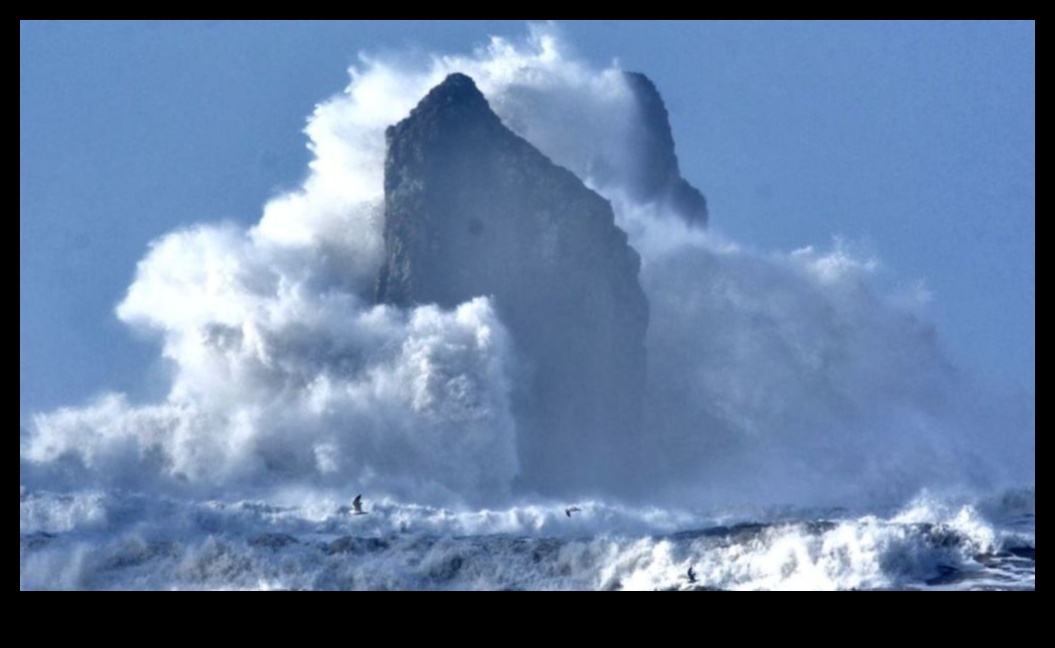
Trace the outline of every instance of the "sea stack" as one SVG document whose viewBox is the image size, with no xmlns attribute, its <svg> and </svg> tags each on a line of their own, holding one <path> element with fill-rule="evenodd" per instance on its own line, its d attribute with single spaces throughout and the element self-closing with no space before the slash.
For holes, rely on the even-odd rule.
<svg viewBox="0 0 1055 648">
<path fill-rule="evenodd" d="M 377 281 L 377 302 L 404 307 L 434 303 L 448 309 L 477 296 L 491 297 L 514 342 L 516 353 L 514 409 L 518 430 L 522 488 L 545 494 L 619 490 L 633 494 L 635 445 L 640 443 L 646 364 L 645 338 L 649 319 L 648 303 L 638 280 L 641 260 L 615 222 L 611 205 L 567 169 L 562 168 L 503 125 L 471 78 L 455 73 L 430 92 L 404 121 L 388 129 L 385 175 L 385 259 Z"/>
<path fill-rule="evenodd" d="M 702 193 L 683 178 L 675 149 L 675 145 L 667 108 L 658 90 L 652 80 L 642 73 L 626 72 L 624 77 L 636 103 L 638 112 L 636 123 L 630 134 L 631 150 L 639 152 L 627 177 L 619 178 L 621 186 L 626 187 L 636 202 L 658 204 L 664 212 L 676 214 L 691 226 L 702 228 L 707 226 L 709 218 L 707 203 Z"/>
</svg>

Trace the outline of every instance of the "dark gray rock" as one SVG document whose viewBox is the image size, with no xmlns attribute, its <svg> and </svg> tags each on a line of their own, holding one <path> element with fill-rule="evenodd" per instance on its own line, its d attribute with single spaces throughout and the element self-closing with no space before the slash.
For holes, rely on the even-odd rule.
<svg viewBox="0 0 1055 648">
<path fill-rule="evenodd" d="M 387 131 L 385 238 L 386 258 L 376 286 L 378 302 L 404 306 L 431 303 L 450 308 L 478 296 L 491 296 L 513 338 L 520 364 L 514 403 L 524 488 L 547 493 L 634 487 L 634 445 L 640 437 L 641 401 L 645 379 L 645 337 L 649 318 L 647 301 L 638 281 L 640 258 L 628 244 L 626 234 L 615 225 L 611 205 L 502 124 L 469 76 L 454 74 L 429 93 L 408 118 Z"/>
<path fill-rule="evenodd" d="M 667 108 L 658 90 L 652 81 L 644 74 L 628 72 L 624 75 L 639 107 L 639 120 L 631 134 L 631 148 L 637 153 L 635 157 L 636 163 L 619 182 L 629 190 L 631 197 L 639 202 L 658 203 L 668 210 L 676 213 L 693 226 L 706 227 L 709 216 L 706 200 L 700 191 L 687 182 L 682 176 L 677 156 Z"/>
</svg>

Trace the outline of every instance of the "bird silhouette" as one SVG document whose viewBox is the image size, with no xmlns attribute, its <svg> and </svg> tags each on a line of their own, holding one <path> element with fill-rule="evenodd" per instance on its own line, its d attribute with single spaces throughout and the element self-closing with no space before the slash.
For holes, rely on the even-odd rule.
<svg viewBox="0 0 1055 648">
<path fill-rule="evenodd" d="M 362 496 L 360 493 L 354 500 L 352 504 L 353 515 L 359 516 L 367 514 L 363 509 L 362 500 Z"/>
<path fill-rule="evenodd" d="M 570 519 L 574 514 L 582 512 L 579 507 L 570 507 L 565 509 L 566 516 Z"/>
<path fill-rule="evenodd" d="M 687 573 L 688 582 L 691 584 L 697 584 L 697 575 L 694 569 L 690 566 Z"/>
</svg>

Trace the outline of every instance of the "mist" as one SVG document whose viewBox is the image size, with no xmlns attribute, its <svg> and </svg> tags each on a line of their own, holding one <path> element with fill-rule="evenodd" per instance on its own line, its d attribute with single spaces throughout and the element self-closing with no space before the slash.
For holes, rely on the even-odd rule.
<svg viewBox="0 0 1055 648">
<path fill-rule="evenodd" d="M 116 313 L 123 323 L 154 338 L 172 378 L 167 398 L 155 403 L 133 403 L 123 394 L 104 394 L 88 404 L 37 415 L 20 437 L 20 484 L 60 489 L 103 487 L 201 496 L 297 489 L 371 493 L 435 505 L 497 506 L 535 496 L 521 485 L 517 421 L 510 403 L 520 371 L 515 345 L 487 294 L 447 311 L 428 305 L 404 309 L 373 304 L 372 293 L 383 253 L 385 129 L 405 117 L 427 91 L 455 71 L 471 75 L 505 124 L 612 202 L 618 222 L 642 257 L 641 281 L 651 306 L 644 436 L 635 442 L 639 490 L 628 499 L 691 506 L 734 504 L 891 505 L 906 502 L 922 490 L 987 489 L 1035 482 L 1035 436 L 1032 409 L 998 400 L 950 363 L 936 330 L 925 320 L 927 293 L 885 295 L 875 286 L 883 264 L 838 240 L 795 251 L 763 252 L 721 236 L 720 223 L 734 214 L 716 214 L 712 230 L 689 227 L 659 204 L 639 204 L 625 183 L 637 170 L 634 100 L 621 69 L 596 69 L 574 57 L 555 31 L 542 26 L 521 43 L 497 39 L 471 56 L 433 56 L 422 62 L 362 56 L 345 91 L 317 106 L 305 130 L 314 158 L 301 188 L 269 201 L 255 227 L 203 223 L 168 235 L 151 245 Z M 554 460 L 553 472 L 576 469 Z"/>
</svg>

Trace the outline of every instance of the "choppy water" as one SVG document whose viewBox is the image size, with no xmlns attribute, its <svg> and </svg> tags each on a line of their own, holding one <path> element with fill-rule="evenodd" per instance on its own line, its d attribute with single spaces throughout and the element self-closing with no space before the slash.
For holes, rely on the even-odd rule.
<svg viewBox="0 0 1055 648">
<path fill-rule="evenodd" d="M 455 511 L 385 502 L 369 505 L 369 515 L 353 516 L 347 508 L 322 497 L 307 505 L 279 506 L 262 502 L 195 502 L 103 493 L 61 494 L 20 492 L 20 590 L 59 589 L 116 590 L 615 590 L 640 591 L 799 590 L 1035 590 L 1035 492 L 1018 492 L 972 503 L 923 495 L 906 508 L 881 516 L 835 511 L 774 511 L 715 518 L 670 511 L 587 504 L 569 520 L 562 506 L 532 505 L 497 511 Z"/>
</svg>

